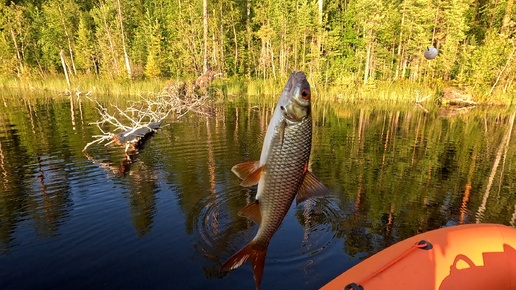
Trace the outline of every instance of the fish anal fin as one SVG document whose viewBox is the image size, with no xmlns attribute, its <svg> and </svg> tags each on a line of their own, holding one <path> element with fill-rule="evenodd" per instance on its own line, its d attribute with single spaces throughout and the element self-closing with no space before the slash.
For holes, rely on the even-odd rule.
<svg viewBox="0 0 516 290">
<path fill-rule="evenodd" d="M 239 211 L 239 215 L 247 218 L 253 221 L 257 224 L 260 225 L 262 219 L 260 210 L 259 203 L 258 201 L 253 201 L 255 202 L 250 203 Z"/>
<path fill-rule="evenodd" d="M 227 272 L 231 270 L 235 269 L 239 267 L 244 263 L 249 260 L 252 264 L 253 275 L 255 282 L 256 289 L 258 289 L 260 285 L 263 274 L 263 272 L 267 248 L 266 246 L 261 246 L 257 244 L 252 240 L 249 244 L 242 249 L 227 260 L 222 266 L 220 270 L 222 272 Z"/>
<path fill-rule="evenodd" d="M 319 181 L 310 171 L 306 171 L 306 173 L 302 184 L 296 196 L 296 204 L 300 203 L 314 197 L 324 197 L 329 195 L 329 191 L 326 186 Z"/>
<path fill-rule="evenodd" d="M 262 167 L 260 167 L 259 161 L 251 161 L 249 162 L 239 163 L 232 167 L 232 171 L 242 180 L 241 185 L 245 187 L 252 186 L 257 184 L 261 176 Z"/>
</svg>

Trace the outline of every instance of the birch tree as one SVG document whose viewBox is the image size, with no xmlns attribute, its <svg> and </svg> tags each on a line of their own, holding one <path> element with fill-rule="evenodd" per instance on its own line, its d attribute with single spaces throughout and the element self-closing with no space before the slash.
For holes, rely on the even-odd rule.
<svg viewBox="0 0 516 290">
<path fill-rule="evenodd" d="M 118 19 L 120 27 L 120 35 L 122 42 L 122 46 L 127 75 L 127 76 L 130 80 L 132 77 L 131 67 L 129 57 L 127 51 L 124 30 L 122 14 L 121 5 L 120 0 L 117 0 L 118 15 Z"/>
<path fill-rule="evenodd" d="M 357 14 L 358 23 L 358 27 L 362 36 L 365 55 L 363 60 L 364 64 L 363 71 L 363 84 L 367 83 L 370 78 L 374 78 L 373 74 L 375 62 L 375 49 L 378 43 L 377 38 L 378 33 L 383 23 L 385 16 L 384 6 L 382 1 L 366 0 L 359 0 L 355 2 L 354 10 Z"/>
<path fill-rule="evenodd" d="M 4 5 L 1 10 L 1 23 L 2 45 L 7 49 L 1 53 L 3 59 L 8 60 L 5 64 L 7 69 L 14 67 L 15 75 L 20 78 L 25 76 L 27 72 L 25 66 L 25 53 L 27 46 L 29 32 L 26 30 L 29 26 L 28 21 L 24 15 L 24 7 L 14 4 L 12 1 L 10 6 Z"/>
<path fill-rule="evenodd" d="M 44 53 L 42 58 L 49 65 L 56 67 L 61 65 L 60 51 L 67 51 L 66 56 L 69 61 L 69 65 L 68 69 L 71 74 L 75 75 L 77 71 L 75 63 L 75 37 L 74 33 L 77 29 L 78 19 L 74 16 L 79 14 L 79 8 L 75 2 L 71 1 L 64 1 L 50 0 L 43 4 L 43 9 L 44 25 L 40 27 L 41 31 L 40 43 Z"/>
</svg>

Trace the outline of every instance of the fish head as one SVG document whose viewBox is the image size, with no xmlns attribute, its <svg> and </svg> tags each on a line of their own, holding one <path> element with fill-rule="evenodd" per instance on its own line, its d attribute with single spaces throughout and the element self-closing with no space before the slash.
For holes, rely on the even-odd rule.
<svg viewBox="0 0 516 290">
<path fill-rule="evenodd" d="M 303 72 L 293 72 L 290 77 L 286 87 L 284 91 L 285 101 L 284 99 L 285 104 L 280 107 L 286 120 L 292 122 L 299 122 L 310 115 L 311 111 L 311 93 L 310 86 Z"/>
<path fill-rule="evenodd" d="M 270 146 L 273 141 L 275 136 L 279 135 L 282 139 L 286 125 L 294 125 L 299 123 L 310 116 L 311 111 L 310 106 L 310 101 L 311 95 L 310 86 L 306 78 L 305 72 L 292 72 L 282 93 L 280 96 L 267 130 L 263 144 L 260 159 L 260 165 L 264 165 L 268 157 Z"/>
</svg>

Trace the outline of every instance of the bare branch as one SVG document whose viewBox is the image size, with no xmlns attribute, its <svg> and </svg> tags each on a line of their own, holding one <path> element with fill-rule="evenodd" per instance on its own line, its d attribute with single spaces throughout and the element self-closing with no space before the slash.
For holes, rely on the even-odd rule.
<svg viewBox="0 0 516 290">
<path fill-rule="evenodd" d="M 176 114 L 178 119 L 190 112 L 207 115 L 211 112 L 211 107 L 207 104 L 209 101 L 209 96 L 205 94 L 207 89 L 200 90 L 198 85 L 181 82 L 169 85 L 160 93 L 153 96 L 145 97 L 141 96 L 139 101 L 133 101 L 127 108 L 123 109 L 115 105 L 111 105 L 113 109 L 111 114 L 107 108 L 103 106 L 96 100 L 90 99 L 89 94 L 83 95 L 96 104 L 96 108 L 100 116 L 100 120 L 89 124 L 96 125 L 102 133 L 101 135 L 92 136 L 95 140 L 86 144 L 83 151 L 93 144 L 103 144 L 106 146 L 110 144 L 120 145 L 124 145 L 126 152 L 131 148 L 136 150 L 144 138 L 149 134 L 154 133 L 157 129 L 161 128 L 161 122 L 171 114 Z M 113 131 L 122 131 L 122 133 L 115 134 L 102 128 L 107 124 L 114 127 Z M 199 91 L 203 91 L 202 95 Z M 123 125 L 128 123 L 131 125 Z"/>
</svg>

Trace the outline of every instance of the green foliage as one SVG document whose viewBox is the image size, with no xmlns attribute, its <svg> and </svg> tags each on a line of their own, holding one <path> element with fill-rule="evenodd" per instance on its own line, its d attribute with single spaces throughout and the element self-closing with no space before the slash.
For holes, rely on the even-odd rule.
<svg viewBox="0 0 516 290">
<path fill-rule="evenodd" d="M 380 0 L 323 1 L 322 11 L 318 7 L 319 1 L 299 0 L 276 1 L 266 0 L 209 0 L 208 5 L 208 20 L 207 61 L 211 69 L 225 76 L 281 80 L 286 78 L 291 70 L 303 70 L 307 72 L 312 83 L 319 88 L 357 89 L 361 85 L 374 86 L 376 82 L 403 81 L 430 84 L 436 81 L 446 81 L 470 87 L 477 92 L 515 93 L 516 65 L 513 51 L 516 44 L 516 7 L 512 1 L 476 0 L 433 1 L 417 0 L 396 1 Z M 72 74 L 85 75 L 93 74 L 109 80 L 124 79 L 130 66 L 135 78 L 195 78 L 203 72 L 204 41 L 203 36 L 202 1 L 128 1 L 108 0 L 102 1 L 46 0 L 0 4 L 0 75 L 7 77 L 17 77 L 21 80 L 63 74 L 60 53 L 64 53 L 67 68 Z M 432 44 L 439 49 L 439 57 L 430 61 L 423 58 L 423 51 Z"/>
<path fill-rule="evenodd" d="M 484 41 L 484 44 L 475 49 L 471 61 L 471 72 L 472 80 L 471 78 L 472 85 L 489 85 L 494 83 L 497 75 L 504 66 L 507 60 L 507 55 L 509 55 L 511 48 L 511 43 L 497 32 L 489 29 L 486 34 Z"/>
<path fill-rule="evenodd" d="M 81 71 L 86 74 L 90 74 L 95 72 L 96 62 L 96 54 L 95 50 L 96 48 L 93 41 L 93 34 L 90 28 L 92 25 L 92 20 L 88 12 L 83 14 L 79 21 L 77 36 L 75 41 L 76 51 L 76 59 L 77 69 Z"/>
<path fill-rule="evenodd" d="M 160 32 L 160 25 L 156 20 L 152 24 L 152 19 L 148 19 L 148 34 L 148 45 L 147 62 L 145 68 L 145 76 L 150 78 L 154 78 L 160 76 L 161 72 L 161 40 L 162 40 Z"/>
</svg>

